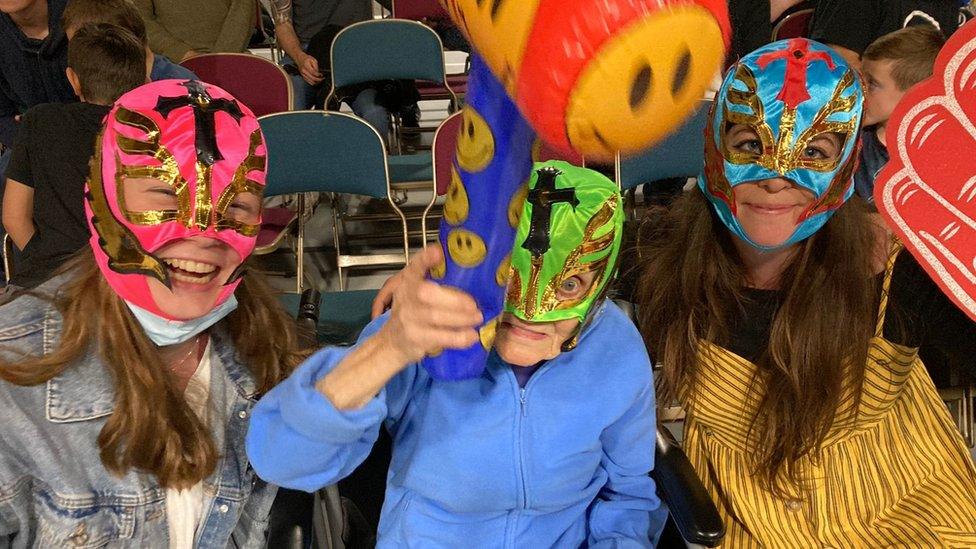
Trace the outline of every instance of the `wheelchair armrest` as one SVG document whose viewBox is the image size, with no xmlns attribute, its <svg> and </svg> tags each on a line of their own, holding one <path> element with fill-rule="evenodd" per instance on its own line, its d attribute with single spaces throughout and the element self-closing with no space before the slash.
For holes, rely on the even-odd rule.
<svg viewBox="0 0 976 549">
<path fill-rule="evenodd" d="M 655 462 L 655 467 L 651 474 L 657 485 L 659 495 L 668 508 L 679 532 L 686 542 L 711 547 L 717 546 L 725 536 L 725 526 L 712 499 L 700 480 L 687 457 L 668 430 L 663 426 L 658 429 Z"/>
</svg>

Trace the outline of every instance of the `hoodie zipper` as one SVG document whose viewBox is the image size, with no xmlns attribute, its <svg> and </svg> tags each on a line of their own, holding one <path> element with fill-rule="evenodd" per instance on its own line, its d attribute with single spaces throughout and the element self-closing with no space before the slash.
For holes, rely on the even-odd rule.
<svg viewBox="0 0 976 549">
<path fill-rule="evenodd" d="M 524 426 L 527 416 L 527 403 L 526 388 L 519 388 L 519 393 L 520 413 L 517 423 L 517 441 L 519 481 L 519 501 L 520 509 L 527 509 L 527 493 L 525 477 L 524 442 Z"/>
<path fill-rule="evenodd" d="M 518 471 L 519 505 L 520 510 L 528 509 L 528 500 L 526 482 L 526 472 L 524 442 L 524 426 L 528 416 L 527 399 L 528 391 L 541 375 L 545 373 L 551 366 L 548 362 L 533 374 L 524 387 L 519 387 L 517 378 L 513 370 L 509 372 L 509 376 L 518 392 L 517 397 L 519 404 L 519 412 L 516 423 Z M 512 366 L 505 365 L 510 371 Z"/>
</svg>

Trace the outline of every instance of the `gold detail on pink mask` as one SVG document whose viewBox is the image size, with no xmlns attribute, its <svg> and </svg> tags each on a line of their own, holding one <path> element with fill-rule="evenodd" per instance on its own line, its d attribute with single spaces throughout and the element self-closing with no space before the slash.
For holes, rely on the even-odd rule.
<svg viewBox="0 0 976 549">
<path fill-rule="evenodd" d="M 142 225 L 157 225 L 165 222 L 178 221 L 185 226 L 189 226 L 190 218 L 190 200 L 187 183 L 180 173 L 178 163 L 173 155 L 160 141 L 160 128 L 151 118 L 120 106 L 115 114 L 115 119 L 121 124 L 138 129 L 145 133 L 145 140 L 130 138 L 120 133 L 116 135 L 116 142 L 120 150 L 129 155 L 139 155 L 152 157 L 159 162 L 160 166 L 125 165 L 122 161 L 120 155 L 116 154 L 116 190 L 120 209 L 127 220 L 132 223 Z M 172 187 L 177 199 L 178 210 L 151 210 L 139 212 L 130 211 L 125 204 L 124 184 L 126 178 L 150 178 L 159 180 Z"/>
<path fill-rule="evenodd" d="M 247 177 L 252 171 L 263 171 L 266 167 L 266 156 L 256 154 L 257 148 L 263 144 L 260 131 L 256 129 L 250 134 L 248 155 L 236 170 L 230 185 L 222 191 L 217 201 L 216 214 L 218 230 L 231 229 L 246 237 L 253 237 L 257 235 L 260 229 L 260 223 L 250 224 L 244 223 L 227 216 L 227 210 L 240 194 L 249 193 L 256 195 L 260 200 L 263 196 L 265 186 Z"/>
<path fill-rule="evenodd" d="M 103 151 L 102 144 L 102 133 L 97 137 L 93 161 L 90 163 L 89 188 L 87 199 L 92 212 L 92 224 L 98 236 L 98 243 L 108 258 L 110 269 L 121 274 L 142 274 L 153 277 L 168 285 L 168 276 L 162 263 L 143 249 L 133 233 L 116 219 L 109 206 L 105 191 L 101 168 Z"/>
<path fill-rule="evenodd" d="M 215 215 L 212 197 L 212 167 L 199 162 L 195 163 L 196 183 L 192 199 L 193 207 L 191 213 L 191 198 L 187 183 L 180 173 L 176 159 L 168 149 L 160 143 L 160 129 L 152 119 L 142 114 L 120 107 L 114 117 L 122 124 L 139 129 L 145 133 L 145 140 L 134 139 L 120 134 L 115 137 L 120 150 L 131 155 L 145 155 L 156 159 L 161 166 L 130 166 L 124 164 L 116 154 L 116 181 L 120 208 L 128 221 L 141 225 L 156 225 L 166 222 L 176 221 L 188 228 L 195 227 L 201 231 L 205 231 L 216 222 L 217 230 L 233 229 L 244 237 L 255 237 L 260 229 L 260 224 L 247 224 L 231 218 L 226 215 L 228 209 L 238 195 L 244 193 L 252 193 L 262 198 L 264 186 L 248 177 L 251 172 L 266 169 L 266 156 L 256 154 L 257 148 L 263 144 L 259 130 L 254 130 L 250 136 L 248 155 L 235 171 L 230 185 L 223 190 L 217 202 Z M 140 212 L 129 211 L 125 205 L 123 187 L 125 178 L 153 178 L 168 184 L 173 188 L 178 204 L 178 210 L 152 210 Z"/>
</svg>

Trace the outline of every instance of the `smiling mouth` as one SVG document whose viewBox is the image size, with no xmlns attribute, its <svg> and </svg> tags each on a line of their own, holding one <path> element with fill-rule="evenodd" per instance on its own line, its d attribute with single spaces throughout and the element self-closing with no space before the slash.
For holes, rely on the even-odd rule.
<svg viewBox="0 0 976 549">
<path fill-rule="evenodd" d="M 780 214 L 792 211 L 797 206 L 793 205 L 766 205 L 750 203 L 745 204 L 761 213 L 776 214 Z"/>
<path fill-rule="evenodd" d="M 507 329 L 510 335 L 512 335 L 532 340 L 541 340 L 547 338 L 547 334 L 535 331 L 507 321 L 501 323 L 503 328 Z"/>
<path fill-rule="evenodd" d="M 163 262 L 167 265 L 170 277 L 174 280 L 191 284 L 203 285 L 212 281 L 216 276 L 219 270 L 217 266 L 190 260 L 180 259 L 163 259 Z"/>
</svg>

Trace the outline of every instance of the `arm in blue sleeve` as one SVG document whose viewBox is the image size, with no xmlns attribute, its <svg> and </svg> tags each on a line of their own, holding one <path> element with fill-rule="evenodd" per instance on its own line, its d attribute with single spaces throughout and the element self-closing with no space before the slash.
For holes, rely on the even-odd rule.
<svg viewBox="0 0 976 549">
<path fill-rule="evenodd" d="M 315 388 L 315 383 L 338 365 L 351 349 L 327 348 L 309 358 L 286 380 L 266 394 L 254 408 L 246 440 L 247 455 L 257 474 L 263 479 L 279 486 L 311 492 L 334 483 L 348 475 L 368 456 L 377 437 L 380 424 L 389 417 L 398 417 L 408 400 L 418 366 L 411 365 L 394 377 L 381 392 L 361 409 L 341 412 Z M 359 342 L 373 335 L 386 319 L 382 317 L 367 326 Z"/>
<path fill-rule="evenodd" d="M 601 437 L 604 453 L 601 465 L 608 474 L 608 481 L 589 510 L 589 547 L 609 548 L 638 547 L 654 547 L 665 524 L 667 513 L 656 493 L 656 485 L 649 475 L 654 465 L 656 430 L 655 400 L 653 384 L 650 380 L 626 413 L 604 431 Z"/>
</svg>

